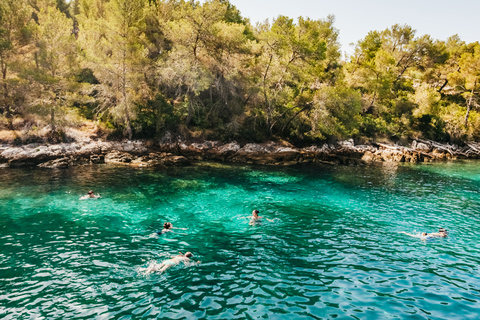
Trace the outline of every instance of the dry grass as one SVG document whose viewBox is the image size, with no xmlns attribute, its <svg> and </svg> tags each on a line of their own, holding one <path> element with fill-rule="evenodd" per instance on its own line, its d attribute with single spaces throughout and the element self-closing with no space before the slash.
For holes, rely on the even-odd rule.
<svg viewBox="0 0 480 320">
<path fill-rule="evenodd" d="M 22 132 L 17 130 L 0 130 L 0 142 L 2 142 L 7 143 L 12 142 L 16 139 L 22 136 Z"/>
<path fill-rule="evenodd" d="M 0 117 L 0 143 L 11 144 L 22 144 L 36 142 L 61 142 L 61 140 L 68 142 L 78 141 L 79 142 L 85 142 L 108 136 L 111 130 L 109 130 L 102 125 L 92 121 L 83 119 L 83 121 L 76 121 L 70 126 L 66 126 L 58 127 L 58 130 L 63 132 L 63 135 L 52 136 L 51 129 L 48 124 L 37 117 L 33 118 L 16 118 L 12 120 L 14 130 L 9 130 L 9 123 L 4 117 Z"/>
</svg>

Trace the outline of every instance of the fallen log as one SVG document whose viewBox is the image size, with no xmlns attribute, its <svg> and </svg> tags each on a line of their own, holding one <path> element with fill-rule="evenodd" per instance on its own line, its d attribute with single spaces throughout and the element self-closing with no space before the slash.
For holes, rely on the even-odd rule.
<svg viewBox="0 0 480 320">
<path fill-rule="evenodd" d="M 453 156 L 454 156 L 454 152 L 448 148 L 440 144 L 430 140 L 426 140 L 416 139 L 419 141 L 423 143 L 429 144 L 430 145 L 436 148 L 447 151 L 448 152 Z"/>
<path fill-rule="evenodd" d="M 434 156 L 428 153 L 418 150 L 406 147 L 400 146 L 392 146 L 380 143 L 377 143 L 378 146 L 388 149 L 393 149 L 403 153 L 408 152 L 417 153 L 430 158 L 433 158 Z"/>
<path fill-rule="evenodd" d="M 467 143 L 468 146 L 478 154 L 480 154 L 480 152 L 479 148 L 472 145 L 472 143 Z"/>
</svg>

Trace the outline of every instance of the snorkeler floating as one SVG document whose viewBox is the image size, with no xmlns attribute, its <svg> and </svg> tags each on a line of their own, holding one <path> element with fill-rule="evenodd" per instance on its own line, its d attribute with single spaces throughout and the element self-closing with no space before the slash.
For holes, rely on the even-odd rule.
<svg viewBox="0 0 480 320">
<path fill-rule="evenodd" d="M 156 232 L 156 234 L 160 235 L 169 232 L 175 232 L 171 229 L 187 230 L 189 228 L 181 228 L 173 227 L 172 223 L 168 222 L 165 222 L 162 230 Z"/>
<path fill-rule="evenodd" d="M 99 194 L 95 195 L 94 195 L 93 191 L 89 191 L 88 194 L 81 197 L 80 200 L 91 199 L 101 198 Z"/>
<path fill-rule="evenodd" d="M 416 234 L 411 234 L 403 231 L 399 233 L 405 234 L 409 236 L 419 238 L 423 240 L 428 240 L 441 237 L 443 238 L 448 236 L 448 232 L 446 229 L 442 228 L 440 228 L 438 232 L 430 233 L 422 232 L 424 233 Z"/>
<path fill-rule="evenodd" d="M 190 259 L 194 255 L 190 252 L 187 252 L 183 255 L 180 251 L 180 254 L 173 257 L 167 260 L 166 260 L 159 264 L 154 264 L 156 263 L 151 264 L 146 268 L 141 270 L 143 271 L 147 274 L 154 272 L 159 272 L 161 273 L 172 267 L 177 265 L 183 262 L 185 266 L 188 266 L 194 264 L 198 264 L 202 262 L 200 261 L 195 262 L 197 263 L 192 263 Z"/>
</svg>

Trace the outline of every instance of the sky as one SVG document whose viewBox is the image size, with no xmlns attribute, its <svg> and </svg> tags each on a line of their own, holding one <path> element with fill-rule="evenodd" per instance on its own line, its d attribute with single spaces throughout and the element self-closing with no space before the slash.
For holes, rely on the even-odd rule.
<svg viewBox="0 0 480 320">
<path fill-rule="evenodd" d="M 313 19 L 325 19 L 330 13 L 335 16 L 335 26 L 339 31 L 343 52 L 349 54 L 353 53 L 353 47 L 349 45 L 365 37 L 369 31 L 377 30 L 382 31 L 396 24 L 408 24 L 417 31 L 417 37 L 428 33 L 433 39 L 444 40 L 453 35 L 458 34 L 465 43 L 480 41 L 480 30 L 478 22 L 480 11 L 480 0 L 348 0 L 230 0 L 241 12 L 241 16 L 249 18 L 252 24 L 268 19 L 271 21 L 279 15 L 284 15 L 294 19 L 301 16 Z"/>
</svg>

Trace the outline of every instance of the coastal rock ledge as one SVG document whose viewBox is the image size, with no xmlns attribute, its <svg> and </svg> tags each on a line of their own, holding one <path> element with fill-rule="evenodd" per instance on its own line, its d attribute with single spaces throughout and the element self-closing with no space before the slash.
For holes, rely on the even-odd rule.
<svg viewBox="0 0 480 320">
<path fill-rule="evenodd" d="M 480 157 L 480 146 L 474 143 L 468 143 L 465 147 L 461 148 L 455 145 L 445 145 L 430 141 L 414 141 L 410 147 L 406 147 L 388 144 L 374 143 L 367 145 L 354 145 L 353 140 L 340 142 L 335 145 L 312 146 L 305 148 L 296 148 L 290 145 L 271 142 L 257 144 L 251 143 L 241 145 L 235 141 L 226 144 L 216 141 L 206 141 L 202 143 L 188 143 L 184 141 L 163 143 L 137 140 L 123 142 L 99 141 L 67 143 L 51 145 L 37 144 L 31 144 L 20 146 L 0 145 L 0 167 L 28 167 L 35 166 L 47 168 L 66 168 L 72 166 L 100 163 L 108 163 L 141 167 L 186 165 L 194 161 L 213 161 L 267 165 L 293 165 L 303 163 L 319 163 L 335 165 L 363 165 L 374 162 L 425 162 L 441 160 L 450 160 Z"/>
</svg>

